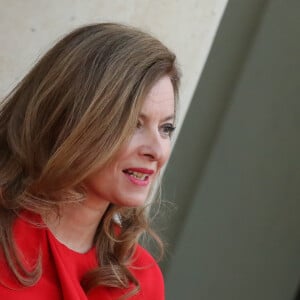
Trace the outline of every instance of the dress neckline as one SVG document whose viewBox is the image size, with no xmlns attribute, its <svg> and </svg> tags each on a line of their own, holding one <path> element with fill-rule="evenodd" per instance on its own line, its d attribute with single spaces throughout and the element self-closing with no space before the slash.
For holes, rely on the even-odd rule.
<svg viewBox="0 0 300 300">
<path fill-rule="evenodd" d="M 69 247 L 59 240 L 51 231 L 48 227 L 45 227 L 46 230 L 49 238 L 59 249 L 67 254 L 69 254 L 73 256 L 83 257 L 84 256 L 90 256 L 90 255 L 95 253 L 95 246 L 91 247 L 90 249 L 85 252 L 80 252 L 73 249 Z"/>
</svg>

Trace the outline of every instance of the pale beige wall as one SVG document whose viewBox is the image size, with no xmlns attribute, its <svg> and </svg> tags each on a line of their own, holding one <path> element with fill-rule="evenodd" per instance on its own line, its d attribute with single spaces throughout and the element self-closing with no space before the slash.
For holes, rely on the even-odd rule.
<svg viewBox="0 0 300 300">
<path fill-rule="evenodd" d="M 119 0 L 115 1 L 105 0 L 55 0 L 51 1 L 45 0 L 0 0 L 0 99 L 6 94 L 34 63 L 39 55 L 43 54 L 57 39 L 70 30 L 82 24 L 105 21 L 115 21 L 137 26 L 154 34 L 172 49 L 177 55 L 183 74 L 181 93 L 181 115 L 180 120 L 184 116 L 189 104 L 220 20 L 228 0 L 187 0 L 183 1 L 163 0 Z"/>
</svg>

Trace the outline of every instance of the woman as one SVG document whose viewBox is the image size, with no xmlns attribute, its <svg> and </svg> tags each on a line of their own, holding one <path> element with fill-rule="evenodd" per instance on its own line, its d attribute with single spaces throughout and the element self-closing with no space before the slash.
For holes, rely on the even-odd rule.
<svg viewBox="0 0 300 300">
<path fill-rule="evenodd" d="M 160 245 L 160 241 L 150 229 L 148 217 L 149 197 L 162 167 L 170 155 L 170 137 L 174 129 L 175 101 L 178 93 L 179 77 L 174 55 L 156 39 L 134 28 L 112 23 L 104 23 L 82 27 L 70 33 L 60 41 L 44 56 L 1 104 L 0 118 L 0 299 L 102 299 L 164 299 L 163 279 L 158 266 L 150 254 L 137 243 L 144 231 L 153 235 Z"/>
</svg>

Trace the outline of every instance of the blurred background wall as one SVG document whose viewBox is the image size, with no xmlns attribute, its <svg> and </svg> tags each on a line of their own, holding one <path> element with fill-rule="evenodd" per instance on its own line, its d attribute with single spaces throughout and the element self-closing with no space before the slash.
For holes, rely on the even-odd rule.
<svg viewBox="0 0 300 300">
<path fill-rule="evenodd" d="M 176 203 L 177 209 L 167 218 L 162 218 L 160 226 L 170 241 L 170 254 L 164 265 L 166 275 L 167 299 L 244 300 L 293 300 L 300 278 L 300 140 L 299 136 L 300 126 L 300 0 L 249 0 L 245 1 L 229 0 L 204 69 L 201 75 L 166 173 L 166 182 L 165 196 Z"/>
<path fill-rule="evenodd" d="M 120 22 L 139 27 L 151 33 L 160 39 L 177 54 L 180 67 L 183 73 L 181 93 L 180 125 L 190 102 L 200 74 L 202 70 L 226 4 L 228 0 L 187 0 L 183 1 L 163 0 L 75 0 L 55 0 L 51 1 L 45 0 L 0 0 L 0 99 L 4 96 L 23 76 L 36 61 L 38 57 L 46 52 L 58 39 L 71 30 L 81 25 L 96 22 Z"/>
<path fill-rule="evenodd" d="M 169 244 L 167 256 L 161 265 L 166 279 L 166 300 L 188 299 L 259 300 L 293 300 L 300 278 L 300 198 L 300 141 L 299 137 L 300 119 L 300 86 L 299 82 L 300 58 L 300 2 L 296 0 L 222 0 L 148 1 L 62 0 L 58 1 L 34 0 L 21 1 L 13 0 L 0 0 L 0 97 L 4 96 L 46 50 L 62 35 L 79 25 L 99 21 L 116 21 L 138 26 L 152 33 L 166 43 L 177 54 L 183 74 L 181 101 L 180 130 L 171 159 L 166 170 L 165 185 L 162 196 L 172 203 L 164 206 L 157 221 L 157 227 Z"/>
</svg>

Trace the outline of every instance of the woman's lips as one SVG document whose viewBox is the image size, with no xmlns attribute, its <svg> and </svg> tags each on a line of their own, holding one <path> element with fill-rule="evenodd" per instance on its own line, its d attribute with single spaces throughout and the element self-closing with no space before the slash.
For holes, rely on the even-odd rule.
<svg viewBox="0 0 300 300">
<path fill-rule="evenodd" d="M 150 169 L 144 168 L 130 168 L 123 170 L 123 172 L 128 179 L 134 184 L 140 186 L 147 186 L 150 182 L 150 174 L 151 176 L 154 172 L 155 171 Z"/>
</svg>

